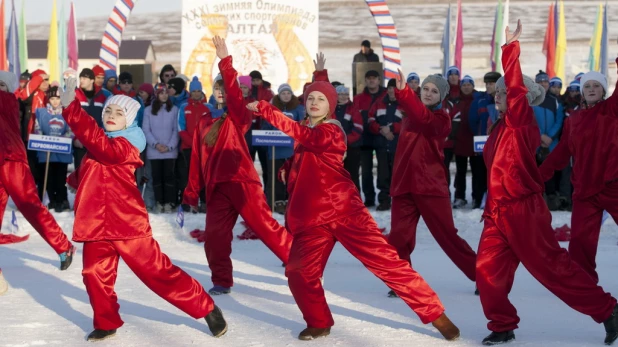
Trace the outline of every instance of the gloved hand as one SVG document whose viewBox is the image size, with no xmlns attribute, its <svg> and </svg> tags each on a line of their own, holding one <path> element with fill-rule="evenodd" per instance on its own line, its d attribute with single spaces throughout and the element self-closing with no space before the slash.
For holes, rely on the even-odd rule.
<svg viewBox="0 0 618 347">
<path fill-rule="evenodd" d="M 77 80 L 75 77 L 71 77 L 67 79 L 66 84 L 66 89 L 63 94 L 62 92 L 61 99 L 61 103 L 64 108 L 68 107 L 75 99 L 76 94 L 75 91 L 77 84 Z"/>
</svg>

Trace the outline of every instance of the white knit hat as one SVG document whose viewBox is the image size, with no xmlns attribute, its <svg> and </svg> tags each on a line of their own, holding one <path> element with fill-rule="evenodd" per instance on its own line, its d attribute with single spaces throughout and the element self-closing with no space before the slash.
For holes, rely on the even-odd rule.
<svg viewBox="0 0 618 347">
<path fill-rule="evenodd" d="M 15 89 L 17 86 L 17 77 L 14 73 L 7 71 L 1 71 L 0 69 L 0 81 L 3 81 L 8 87 L 8 91 L 12 93 Z"/>
<path fill-rule="evenodd" d="M 541 85 L 531 78 L 523 74 L 523 81 L 525 86 L 528 90 L 526 96 L 529 102 L 530 106 L 537 106 L 541 104 L 544 100 L 546 94 L 544 89 Z M 496 90 L 506 90 L 506 85 L 504 76 L 501 76 L 496 83 Z"/>
<path fill-rule="evenodd" d="M 111 105 L 117 105 L 121 107 L 124 111 L 125 115 L 127 119 L 127 127 L 132 125 L 138 113 L 141 106 L 139 102 L 130 97 L 123 95 L 115 95 L 109 98 L 108 98 L 104 105 L 104 109 Z"/>
<path fill-rule="evenodd" d="M 598 72 L 594 71 L 591 71 L 586 73 L 581 77 L 580 84 L 580 90 L 584 91 L 583 90 L 584 86 L 587 82 L 592 80 L 595 81 L 599 82 L 603 87 L 606 94 L 608 93 L 608 85 L 606 77 L 602 74 Z"/>
</svg>

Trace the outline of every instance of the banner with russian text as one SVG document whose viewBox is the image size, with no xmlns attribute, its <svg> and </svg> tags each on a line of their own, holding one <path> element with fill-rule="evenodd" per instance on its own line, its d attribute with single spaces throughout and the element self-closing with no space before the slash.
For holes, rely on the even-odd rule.
<svg viewBox="0 0 618 347">
<path fill-rule="evenodd" d="M 241 75 L 247 75 L 254 70 L 261 71 L 264 80 L 271 83 L 272 89 L 276 91 L 280 84 L 289 83 L 296 95 L 302 94 L 303 84 L 311 81 L 314 68 L 313 59 L 318 50 L 319 0 L 292 1 L 285 0 L 261 0 L 241 1 L 219 0 L 183 0 L 181 52 L 182 72 L 189 77 L 198 76 L 207 95 L 212 93 L 212 81 L 218 73 L 218 61 L 212 39 L 216 34 L 226 39 L 230 53 L 234 58 L 234 66 Z"/>
</svg>

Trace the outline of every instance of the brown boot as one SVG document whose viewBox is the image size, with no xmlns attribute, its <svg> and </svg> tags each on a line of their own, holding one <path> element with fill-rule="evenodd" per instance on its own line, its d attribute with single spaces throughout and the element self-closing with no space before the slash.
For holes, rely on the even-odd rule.
<svg viewBox="0 0 618 347">
<path fill-rule="evenodd" d="M 450 320 L 447 316 L 443 313 L 439 318 L 432 322 L 432 324 L 443 336 L 446 340 L 451 341 L 458 339 L 460 336 L 460 331 Z"/>
<path fill-rule="evenodd" d="M 315 339 L 319 337 L 324 337 L 329 335 L 330 333 L 330 327 L 326 328 L 314 328 L 308 327 L 305 329 L 300 333 L 298 338 L 301 340 L 311 340 Z"/>
</svg>

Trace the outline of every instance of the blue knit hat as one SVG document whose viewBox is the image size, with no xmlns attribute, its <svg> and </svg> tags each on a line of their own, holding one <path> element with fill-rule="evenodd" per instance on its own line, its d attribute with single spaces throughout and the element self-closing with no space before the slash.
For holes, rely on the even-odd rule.
<svg viewBox="0 0 618 347">
<path fill-rule="evenodd" d="M 539 72 L 535 77 L 535 81 L 536 83 L 545 82 L 549 82 L 549 75 L 545 72 L 541 70 L 539 70 Z"/>
<path fill-rule="evenodd" d="M 572 81 L 569 85 L 567 89 L 569 92 L 572 91 L 580 91 L 580 84 L 579 80 L 575 79 L 577 80 Z"/>
<path fill-rule="evenodd" d="M 411 80 L 415 80 L 419 82 L 420 84 L 420 77 L 417 73 L 413 72 L 409 73 L 411 74 L 408 74 L 406 82 L 410 82 Z"/>
<path fill-rule="evenodd" d="M 465 84 L 463 83 L 468 83 L 472 84 L 473 88 L 475 86 L 474 79 L 469 75 L 465 75 L 463 79 L 461 79 L 460 84 L 461 85 Z"/>
<path fill-rule="evenodd" d="M 561 79 L 558 77 L 552 77 L 550 81 L 550 87 L 558 86 L 558 87 L 562 88 L 563 83 Z"/>
<path fill-rule="evenodd" d="M 350 89 L 344 85 L 340 85 L 336 87 L 337 94 L 348 94 L 349 96 Z"/>
<path fill-rule="evenodd" d="M 447 71 L 447 77 L 454 74 L 460 76 L 461 74 L 459 68 L 456 66 L 450 66 Z"/>
<path fill-rule="evenodd" d="M 197 76 L 194 76 L 191 82 L 190 81 L 189 90 L 190 92 L 197 91 L 202 91 L 202 85 Z"/>
</svg>

